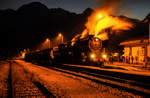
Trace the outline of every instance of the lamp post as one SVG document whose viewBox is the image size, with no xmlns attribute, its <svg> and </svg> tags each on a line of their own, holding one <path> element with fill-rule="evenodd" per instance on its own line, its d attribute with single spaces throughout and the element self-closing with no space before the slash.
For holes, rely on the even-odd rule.
<svg viewBox="0 0 150 98">
<path fill-rule="evenodd" d="M 50 39 L 48 37 L 46 40 L 47 45 L 48 43 L 48 48 L 50 48 Z"/>
<path fill-rule="evenodd" d="M 60 37 L 61 43 L 63 43 L 63 36 L 60 32 L 58 35 L 59 39 Z"/>
</svg>

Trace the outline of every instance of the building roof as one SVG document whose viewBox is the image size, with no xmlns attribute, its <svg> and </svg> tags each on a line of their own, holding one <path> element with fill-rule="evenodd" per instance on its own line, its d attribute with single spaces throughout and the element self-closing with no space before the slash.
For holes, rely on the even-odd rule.
<svg viewBox="0 0 150 98">
<path fill-rule="evenodd" d="M 150 12 L 143 21 L 145 23 L 150 23 Z"/>
<path fill-rule="evenodd" d="M 144 36 L 146 37 L 136 38 L 134 38 L 120 43 L 121 46 L 140 46 L 147 45 L 149 40 L 148 41 L 148 36 Z"/>
</svg>

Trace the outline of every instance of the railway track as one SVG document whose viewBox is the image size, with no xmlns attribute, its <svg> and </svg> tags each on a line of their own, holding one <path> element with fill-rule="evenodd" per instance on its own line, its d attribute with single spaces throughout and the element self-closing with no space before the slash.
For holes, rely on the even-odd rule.
<svg viewBox="0 0 150 98">
<path fill-rule="evenodd" d="M 23 69 L 23 67 L 16 63 L 12 61 L 10 61 L 6 64 L 1 66 L 3 67 L 1 69 L 0 67 L 2 73 L 0 73 L 3 77 L 2 79 L 2 77 L 0 78 L 1 80 L 0 82 L 2 87 L 0 89 L 0 97 L 5 98 L 14 98 L 31 97 L 50 98 L 48 97 L 53 98 L 55 98 L 40 82 L 36 81 L 32 81 L 32 76 Z M 4 74 L 6 74 L 5 76 L 4 78 Z"/>
<path fill-rule="evenodd" d="M 4 87 L 0 87 L 0 97 L 9 98 L 33 97 L 48 98 L 54 98 L 58 96 L 66 96 L 64 97 L 71 96 L 77 96 L 81 93 L 81 96 L 103 96 L 101 97 L 108 96 L 116 96 L 127 97 L 132 96 L 140 98 L 139 96 L 143 96 L 145 97 L 150 96 L 150 93 L 149 84 L 148 84 L 142 80 L 143 81 L 136 81 L 139 79 L 134 80 L 129 78 L 133 77 L 132 75 L 127 78 L 125 74 L 120 74 L 120 75 L 113 72 L 107 72 L 103 70 L 100 70 L 97 66 L 96 68 L 92 68 L 88 66 L 80 66 L 65 64 L 48 65 L 48 68 L 42 66 L 38 66 L 33 64 L 22 61 L 10 61 L 4 64 L 4 66 L 0 66 L 0 76 L 3 78 L 0 78 L 3 82 L 0 81 L 1 84 L 6 86 Z M 122 78 L 119 77 L 122 76 Z"/>
<path fill-rule="evenodd" d="M 63 65 L 57 64 L 59 65 L 55 65 L 48 67 L 54 70 L 60 71 L 66 73 L 80 77 L 86 79 L 93 81 L 97 83 L 103 84 L 115 88 L 127 91 L 128 92 L 135 93 L 133 94 L 144 96 L 150 96 L 150 87 L 149 80 L 150 82 L 150 77 L 146 76 L 142 76 L 138 75 L 124 73 L 114 72 L 103 70 L 97 69 L 93 69 L 86 67 L 82 67 L 78 65 L 79 66 L 74 66 L 70 64 L 61 64 Z"/>
<path fill-rule="evenodd" d="M 129 92 L 127 92 L 117 88 L 111 87 L 113 85 L 105 85 L 110 83 L 103 82 L 97 79 L 100 79 L 95 77 L 94 77 L 91 75 L 82 74 L 80 71 L 82 71 L 77 69 L 78 71 L 79 72 L 74 72 L 72 68 L 72 70 L 66 70 L 62 68 L 57 67 L 54 65 L 47 65 L 49 66 L 48 68 L 44 67 L 43 67 L 45 64 L 43 66 L 39 66 L 29 63 L 22 61 L 16 61 L 20 64 L 30 73 L 33 73 L 35 77 L 35 75 L 39 78 L 42 84 L 46 84 L 50 91 L 56 96 L 66 96 L 64 97 L 72 96 L 73 98 L 77 98 L 77 96 L 80 98 L 87 96 L 89 97 L 90 96 L 95 98 L 99 97 L 102 98 L 106 97 L 110 98 L 119 98 L 117 97 L 125 98 L 133 96 L 136 98 L 140 98 L 140 95 L 133 94 Z M 60 65 L 58 66 L 62 66 L 64 65 Z M 73 66 L 72 64 L 71 66 Z M 65 65 L 64 66 L 65 68 Z"/>
<path fill-rule="evenodd" d="M 9 62 L 0 62 L 0 98 L 4 98 L 2 97 L 7 98 L 9 98 L 9 94 L 10 90 L 9 88 L 10 88 L 8 84 L 9 84 L 9 78 L 8 80 L 10 65 L 9 67 Z"/>
</svg>

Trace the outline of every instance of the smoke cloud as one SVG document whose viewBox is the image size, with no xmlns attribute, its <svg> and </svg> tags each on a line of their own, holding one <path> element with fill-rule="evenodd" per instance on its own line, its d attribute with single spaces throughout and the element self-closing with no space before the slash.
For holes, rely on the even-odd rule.
<svg viewBox="0 0 150 98">
<path fill-rule="evenodd" d="M 97 9 L 99 10 L 103 10 L 108 12 L 112 14 L 112 13 L 116 12 L 117 9 L 120 4 L 120 0 L 99 0 L 97 4 Z"/>
</svg>

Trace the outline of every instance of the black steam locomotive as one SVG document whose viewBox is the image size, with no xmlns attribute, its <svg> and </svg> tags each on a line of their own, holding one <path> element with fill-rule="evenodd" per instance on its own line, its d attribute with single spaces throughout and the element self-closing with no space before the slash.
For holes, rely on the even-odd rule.
<svg viewBox="0 0 150 98">
<path fill-rule="evenodd" d="M 58 46 L 53 48 L 41 51 L 27 54 L 25 55 L 25 59 L 28 61 L 38 61 L 42 62 L 46 61 L 54 63 L 65 63 L 82 64 L 90 64 L 103 65 L 102 52 L 101 53 L 102 49 L 102 41 L 98 38 L 92 36 L 88 36 L 88 37 L 81 39 L 79 39 L 74 42 L 69 42 L 65 44 L 58 45 Z M 73 43 L 75 44 L 72 44 Z"/>
</svg>

